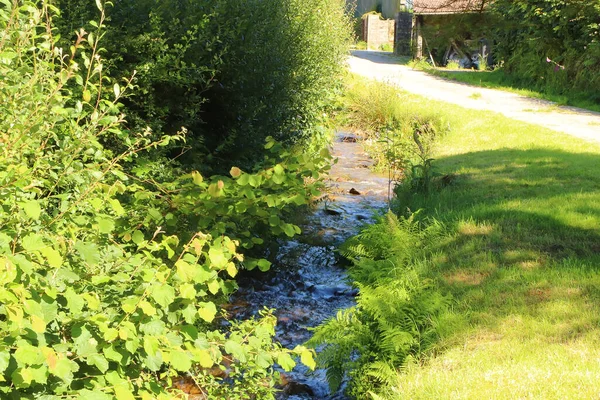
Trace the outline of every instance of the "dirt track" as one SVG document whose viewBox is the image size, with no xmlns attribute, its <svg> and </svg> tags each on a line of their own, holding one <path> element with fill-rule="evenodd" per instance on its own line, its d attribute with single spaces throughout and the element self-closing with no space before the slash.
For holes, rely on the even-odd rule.
<svg viewBox="0 0 600 400">
<path fill-rule="evenodd" d="M 494 111 L 514 119 L 542 126 L 571 135 L 600 143 L 600 113 L 590 111 L 573 107 L 559 106 L 552 102 L 523 96 L 514 93 L 493 89 L 481 88 L 433 76 L 400 64 L 388 53 L 372 51 L 354 51 L 348 61 L 351 71 L 363 76 L 396 85 L 403 90 L 430 98 L 460 105 L 467 108 Z"/>
</svg>

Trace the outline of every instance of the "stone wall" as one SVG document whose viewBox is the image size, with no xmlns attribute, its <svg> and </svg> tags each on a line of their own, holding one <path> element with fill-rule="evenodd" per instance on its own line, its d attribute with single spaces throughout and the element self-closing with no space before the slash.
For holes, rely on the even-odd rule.
<svg viewBox="0 0 600 400">
<path fill-rule="evenodd" d="M 363 17 L 363 35 L 362 39 L 366 42 L 369 49 L 379 49 L 381 45 L 388 44 L 393 46 L 394 42 L 395 20 L 384 20 L 380 19 L 379 15 L 370 14 Z"/>
</svg>

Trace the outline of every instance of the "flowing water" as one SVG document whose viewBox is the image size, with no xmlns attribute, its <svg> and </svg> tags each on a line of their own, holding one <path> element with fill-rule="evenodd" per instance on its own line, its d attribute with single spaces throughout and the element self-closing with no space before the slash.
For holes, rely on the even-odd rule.
<svg viewBox="0 0 600 400">
<path fill-rule="evenodd" d="M 264 306 L 276 309 L 277 320 L 276 339 L 289 349 L 311 338 L 310 328 L 318 325 L 335 315 L 339 309 L 344 309 L 352 306 L 357 293 L 348 280 L 345 270 L 338 264 L 339 258 L 335 252 L 336 247 L 349 237 L 357 233 L 362 225 L 371 221 L 374 215 L 387 206 L 388 180 L 372 172 L 369 168 L 372 163 L 353 134 L 338 133 L 333 148 L 333 155 L 339 160 L 331 169 L 329 181 L 329 196 L 305 220 L 302 234 L 298 238 L 281 243 L 270 273 L 244 276 L 239 282 L 240 288 L 233 300 L 234 314 L 241 318 L 255 315 Z M 278 398 L 291 400 L 306 399 L 346 399 L 342 393 L 329 393 L 324 371 L 320 370 L 311 373 L 306 367 L 299 365 L 290 373 L 286 374 L 287 383 Z"/>
</svg>

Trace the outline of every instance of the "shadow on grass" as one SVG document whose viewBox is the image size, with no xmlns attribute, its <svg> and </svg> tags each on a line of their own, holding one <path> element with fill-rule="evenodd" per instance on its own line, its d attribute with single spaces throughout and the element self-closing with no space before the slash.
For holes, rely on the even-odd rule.
<svg viewBox="0 0 600 400">
<path fill-rule="evenodd" d="M 453 183 L 428 195 L 400 193 L 398 209 L 423 210 L 420 219 L 434 218 L 444 223 L 450 233 L 434 247 L 432 274 L 440 284 L 443 291 L 451 293 L 465 319 L 451 330 L 454 335 L 476 327 L 494 330 L 516 318 L 527 327 L 516 335 L 542 334 L 550 341 L 571 340 L 598 328 L 600 321 L 599 285 L 600 254 L 600 156 L 593 153 L 570 153 L 559 150 L 541 148 L 526 150 L 504 149 L 469 153 L 441 158 L 436 161 L 438 172 L 454 175 Z M 545 325 L 550 320 L 556 327 Z"/>
</svg>

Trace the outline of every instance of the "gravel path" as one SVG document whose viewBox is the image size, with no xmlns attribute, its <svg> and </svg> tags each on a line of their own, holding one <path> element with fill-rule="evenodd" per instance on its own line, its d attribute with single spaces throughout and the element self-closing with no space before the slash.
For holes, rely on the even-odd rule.
<svg viewBox="0 0 600 400">
<path fill-rule="evenodd" d="M 428 74 L 397 63 L 390 53 L 371 51 L 354 51 L 348 60 L 350 71 L 366 77 L 393 84 L 406 91 L 426 97 L 460 105 L 467 108 L 494 111 L 514 119 L 542 126 L 577 137 L 596 142 L 600 142 L 600 113 L 590 111 L 573 107 L 559 106 L 549 101 L 531 98 L 500 90 L 477 87 L 433 76 Z"/>
</svg>

